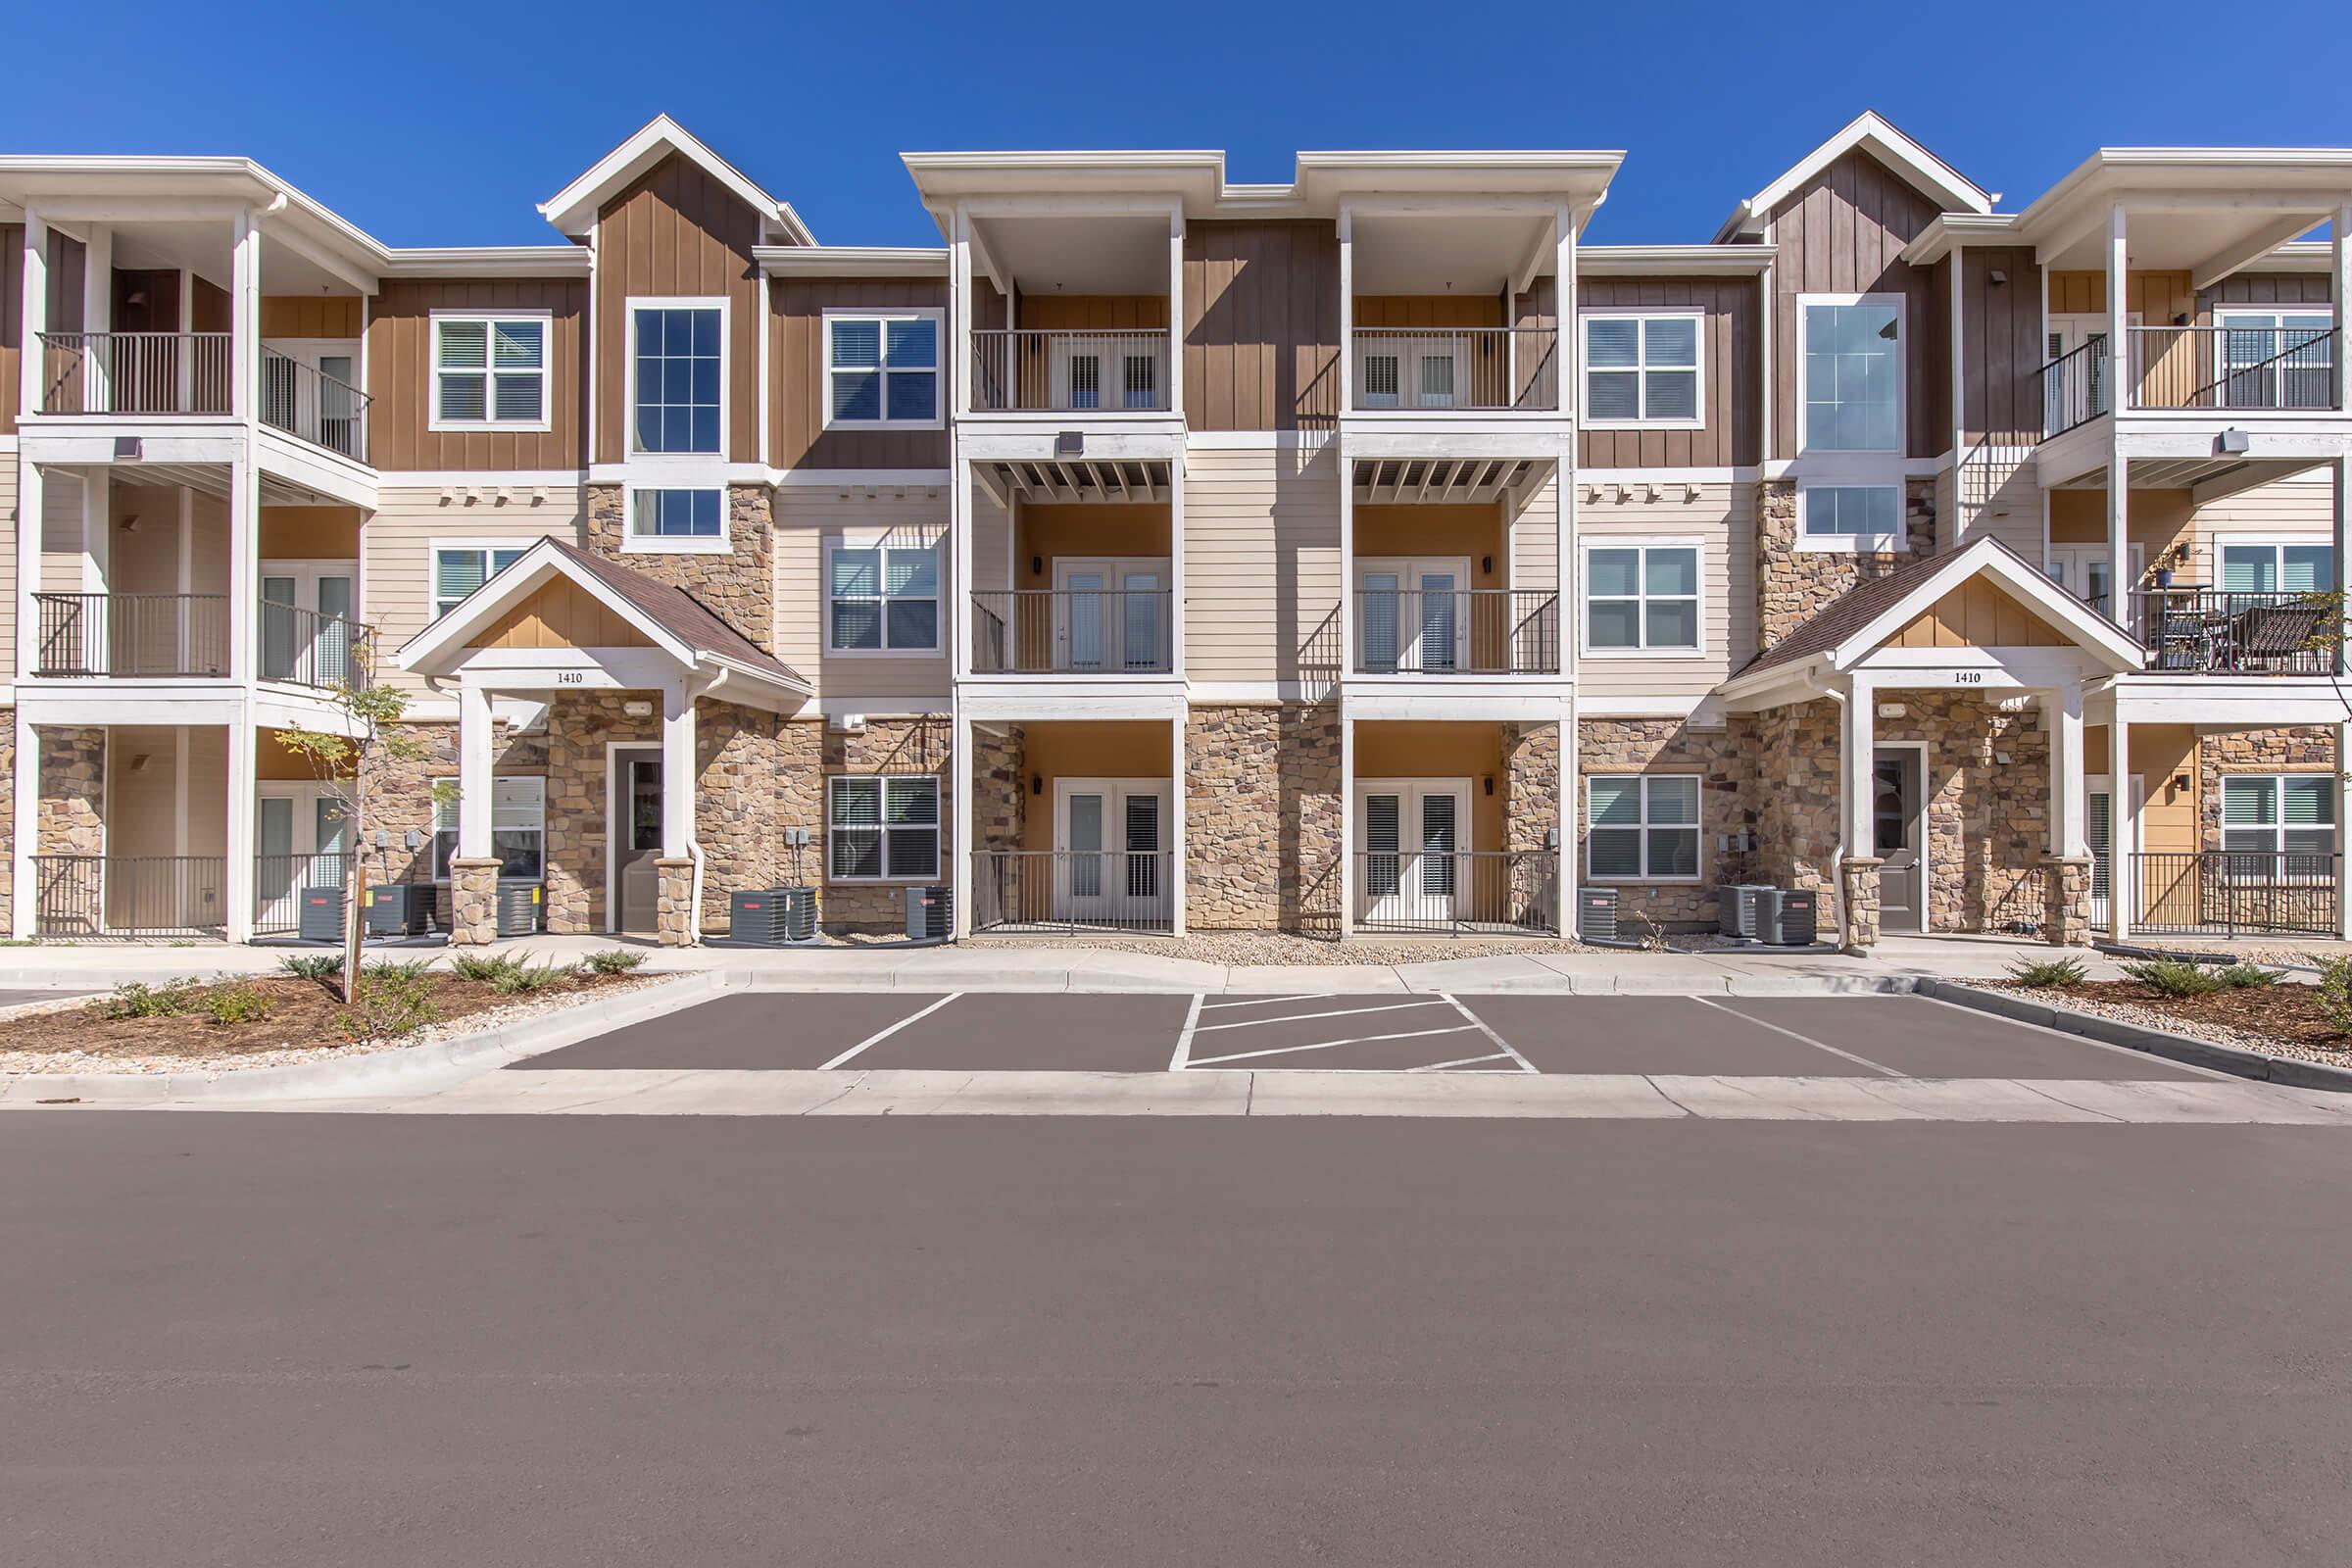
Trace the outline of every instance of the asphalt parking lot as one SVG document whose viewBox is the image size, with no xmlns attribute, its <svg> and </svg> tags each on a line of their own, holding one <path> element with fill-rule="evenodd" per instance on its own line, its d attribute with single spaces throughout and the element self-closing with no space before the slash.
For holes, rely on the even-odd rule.
<svg viewBox="0 0 2352 1568">
<path fill-rule="evenodd" d="M 1713 1075 L 1739 1077 L 2005 1078 L 2140 1081 L 2212 1079 L 2214 1074 L 1914 996 L 1748 998 L 1391 995 L 1276 996 L 912 994 L 745 992 L 513 1063 L 513 1069 L 1073 1071 L 1118 1073 L 1251 1071 Z"/>
</svg>

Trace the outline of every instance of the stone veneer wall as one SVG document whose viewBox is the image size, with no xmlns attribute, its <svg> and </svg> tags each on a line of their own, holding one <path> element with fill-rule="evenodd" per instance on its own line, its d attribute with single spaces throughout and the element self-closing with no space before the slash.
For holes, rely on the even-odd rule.
<svg viewBox="0 0 2352 1568">
<path fill-rule="evenodd" d="M 586 491 L 587 538 L 589 547 L 654 578 L 684 589 L 762 650 L 773 652 L 773 492 L 765 485 L 730 485 L 726 497 L 731 549 L 725 554 L 624 553 L 625 518 L 623 486 L 590 485 Z"/>
<path fill-rule="evenodd" d="M 1339 718 L 1336 701 L 1307 705 L 1197 707 L 1189 714 L 1184 764 L 1187 853 L 1186 918 L 1190 930 L 1287 930 L 1332 935 L 1337 929 L 1341 825 Z"/>
<path fill-rule="evenodd" d="M 1525 853 L 1540 852 L 1547 847 L 1547 836 L 1559 826 L 1561 754 L 1559 725 L 1503 723 L 1500 727 L 1501 764 L 1505 778 L 1504 851 Z"/>
<path fill-rule="evenodd" d="M 2328 771 L 2339 765 L 2332 728 L 2323 726 L 2278 728 L 2206 735 L 2199 740 L 2199 845 L 2206 851 L 2222 850 L 2222 776 L 2233 773 Z"/>
<path fill-rule="evenodd" d="M 1576 804 L 1580 876 L 1589 875 L 1588 797 L 1582 781 L 1596 775 L 1642 773 L 1697 773 L 1700 777 L 1699 882 L 1619 882 L 1620 919 L 1637 933 L 1643 918 L 1668 929 L 1714 923 L 1717 882 L 1745 875 L 1746 858 L 1716 851 L 1717 837 L 1748 828 L 1754 819 L 1746 801 L 1747 738 L 1740 729 L 1695 729 L 1677 719 L 1580 720 L 1578 796 Z M 1834 831 L 1836 801 L 1834 775 L 1830 808 Z"/>
<path fill-rule="evenodd" d="M 107 846 L 103 813 L 107 733 L 104 727 L 42 726 L 37 729 L 39 792 L 35 853 L 59 855 L 104 855 Z"/>
<path fill-rule="evenodd" d="M 781 821 L 777 806 L 783 750 L 779 737 L 780 719 L 772 712 L 719 701 L 698 701 L 694 836 L 703 853 L 704 887 L 697 914 L 702 931 L 726 931 L 731 918 L 732 892 L 774 887 L 790 880 L 791 860 L 782 830 L 786 825 L 818 826 Z M 813 874 L 812 851 L 804 853 L 804 866 Z"/>
<path fill-rule="evenodd" d="M 847 734 L 830 729 L 822 719 L 787 721 L 778 730 L 774 822 L 777 827 L 805 825 L 812 830 L 808 873 L 820 887 L 820 918 L 826 930 L 887 932 L 903 930 L 906 881 L 834 883 L 825 876 L 825 778 L 834 773 L 934 773 L 940 778 L 940 856 L 937 882 L 952 885 L 956 810 L 951 758 L 953 727 L 948 714 L 923 717 L 870 720 L 862 733 Z"/>
<path fill-rule="evenodd" d="M 14 831 L 13 796 L 16 774 L 15 732 L 12 710 L 0 709 L 0 911 L 13 909 Z"/>
<path fill-rule="evenodd" d="M 1878 743 L 1929 742 L 1927 820 L 1930 867 L 1926 908 L 1931 932 L 1984 931 L 2018 922 L 2039 925 L 2045 909 L 2039 867 L 2047 853 L 2049 795 L 2048 735 L 2037 707 L 2005 713 L 1990 700 L 1944 690 L 1882 690 L 1876 701 L 1902 705 L 1904 717 L 1874 720 Z"/>
<path fill-rule="evenodd" d="M 606 928 L 608 852 L 608 744 L 659 745 L 661 737 L 660 694 L 598 692 L 557 694 L 549 710 L 546 820 L 546 923 L 548 931 L 563 934 L 602 933 Z M 626 714 L 624 703 L 650 699 L 654 711 L 638 718 Z"/>
<path fill-rule="evenodd" d="M 1828 603 L 1864 581 L 1883 576 L 1936 550 L 1936 484 L 1932 478 L 1907 481 L 1906 528 L 1910 553 L 1861 553 L 1801 551 L 1796 548 L 1798 516 L 1794 480 L 1759 481 L 1757 504 L 1757 577 L 1759 651 L 1769 650 Z"/>
<path fill-rule="evenodd" d="M 1725 871 L 1724 876 L 1742 875 L 1770 885 L 1814 890 L 1823 900 L 1817 918 L 1825 934 L 1834 926 L 1834 911 L 1828 906 L 1838 895 L 1831 864 L 1839 839 L 1840 709 L 1827 699 L 1765 710 L 1742 721 L 1743 751 L 1750 760 L 1746 812 L 1756 840 L 1743 872 Z"/>
<path fill-rule="evenodd" d="M 984 851 L 1016 852 L 1025 849 L 1026 808 L 1029 796 L 1026 787 L 1025 741 L 1021 725 L 1007 724 L 1000 732 L 975 726 L 973 733 L 975 786 L 974 818 L 975 848 Z"/>
<path fill-rule="evenodd" d="M 376 832 L 388 834 L 389 848 L 380 857 L 370 849 L 367 869 L 370 883 L 432 881 L 432 839 L 435 814 L 430 786 L 435 778 L 455 779 L 459 773 L 458 726 L 454 721 L 403 723 L 394 727 L 423 747 L 425 758 L 416 762 L 386 764 L 370 802 L 370 818 L 364 828 L 371 846 Z M 548 771 L 548 737 L 543 733 L 522 734 L 502 722 L 492 753 L 493 771 L 499 774 L 545 775 Z M 412 852 L 405 847 L 405 835 L 412 831 L 418 834 L 419 847 Z"/>
</svg>

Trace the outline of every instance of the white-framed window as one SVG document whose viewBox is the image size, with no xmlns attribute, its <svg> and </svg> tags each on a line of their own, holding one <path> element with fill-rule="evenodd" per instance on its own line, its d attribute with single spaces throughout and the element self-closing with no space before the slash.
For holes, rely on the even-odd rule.
<svg viewBox="0 0 2352 1568">
<path fill-rule="evenodd" d="M 713 487 L 631 487 L 628 494 L 623 552 L 725 551 L 729 542 L 724 489 Z"/>
<path fill-rule="evenodd" d="M 1584 545 L 1585 649 L 1598 656 L 1640 653 L 1695 655 L 1704 648 L 1700 592 L 1704 549 L 1697 540 L 1637 540 L 1592 539 Z"/>
<path fill-rule="evenodd" d="M 492 314 L 436 311 L 431 314 L 433 368 L 429 428 L 436 431 L 482 429 L 548 431 L 551 402 L 549 379 L 551 316 L 548 312 Z"/>
<path fill-rule="evenodd" d="M 827 873 L 831 881 L 931 880 L 938 876 L 940 861 L 940 784 L 937 775 L 840 775 L 827 778 Z"/>
<path fill-rule="evenodd" d="M 935 308 L 894 311 L 828 310 L 824 314 L 825 383 L 823 388 L 826 428 L 939 428 L 943 422 L 942 350 L 944 314 Z"/>
<path fill-rule="evenodd" d="M 1591 427 L 1642 426 L 1691 429 L 1703 427 L 1702 312 L 1694 308 L 1652 311 L 1592 311 L 1581 317 L 1585 372 L 1585 400 L 1582 422 Z"/>
<path fill-rule="evenodd" d="M 919 545 L 853 544 L 833 544 L 827 551 L 827 651 L 846 654 L 936 653 L 941 645 L 940 562 L 937 542 Z"/>
<path fill-rule="evenodd" d="M 1800 295 L 1797 304 L 1799 452 L 1900 454 L 1904 446 L 1904 301 L 1896 294 L 1825 295 Z"/>
<path fill-rule="evenodd" d="M 1696 881 L 1699 873 L 1700 778 L 1691 774 L 1596 775 L 1588 779 L 1587 875 L 1593 881 Z"/>
<path fill-rule="evenodd" d="M 501 861 L 500 879 L 529 882 L 544 881 L 545 869 L 544 836 L 546 780 L 543 776 L 501 776 L 493 779 L 491 856 Z M 460 806 L 456 778 L 436 778 L 432 784 L 449 786 L 448 799 L 435 801 L 433 872 L 436 883 L 448 883 L 459 841 Z"/>
<path fill-rule="evenodd" d="M 1796 543 L 1798 550 L 1874 553 L 1908 551 L 1908 535 L 1904 520 L 1904 484 L 1861 484 L 1799 480 L 1797 489 L 1798 528 Z"/>
<path fill-rule="evenodd" d="M 435 543 L 432 548 L 433 619 L 439 619 L 493 576 L 510 566 L 531 548 L 529 543 L 500 544 Z"/>
<path fill-rule="evenodd" d="M 2214 316 L 2218 327 L 2216 375 L 2221 383 L 2221 406 L 2239 409 L 2327 410 L 2334 408 L 2332 312 L 2323 307 L 2309 310 L 2216 309 Z"/>
<path fill-rule="evenodd" d="M 2268 539 L 2239 540 L 2224 537 L 2215 543 L 2219 585 L 2227 593 L 2263 594 L 2332 593 L 2334 586 L 2333 543 L 2325 540 Z"/>
<path fill-rule="evenodd" d="M 2335 776 L 2328 772 L 2273 775 L 2230 774 L 2222 778 L 2222 839 L 2228 876 L 2240 881 L 2331 880 L 2336 850 Z"/>
<path fill-rule="evenodd" d="M 714 455 L 723 454 L 727 412 L 726 367 L 728 303 L 724 298 L 629 299 L 629 401 L 633 451 L 645 454 Z"/>
</svg>

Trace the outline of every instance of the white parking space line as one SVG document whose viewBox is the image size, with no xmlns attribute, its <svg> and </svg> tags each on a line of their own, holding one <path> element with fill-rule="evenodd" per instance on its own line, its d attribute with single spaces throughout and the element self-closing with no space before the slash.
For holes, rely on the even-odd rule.
<svg viewBox="0 0 2352 1568">
<path fill-rule="evenodd" d="M 1215 1010 L 1229 1008 L 1261 1006 L 1296 1002 L 1328 1000 L 1337 993 L 1322 993 L 1288 996 L 1257 997 L 1212 1003 L 1201 1002 L 1200 1010 Z"/>
<path fill-rule="evenodd" d="M 1456 1025 L 1443 1028 L 1400 1032 L 1329 1041 L 1321 1041 L 1280 1048 L 1271 1048 L 1199 1059 L 1188 1063 L 1192 1070 L 1200 1070 L 1228 1063 L 1301 1053 L 1323 1051 L 1349 1046 L 1469 1032 L 1467 1026 Z"/>
<path fill-rule="evenodd" d="M 1707 998 L 1694 996 L 1688 999 L 1754 1025 L 1771 1031 L 1892 1078 L 1906 1078 L 1910 1075 L 1853 1053 L 1827 1044 L 1795 1031 L 1716 1003 Z"/>
<path fill-rule="evenodd" d="M 2040 1034 L 2071 1045 L 2094 1047 L 2122 1057 L 2147 1061 L 2149 1056 L 2147 1053 L 2020 1019 L 2013 1019 L 1965 1006 L 1942 998 L 1914 994 L 1913 999 L 1973 1016 L 1978 1019 L 2006 1024 L 2013 1028 Z M 2236 1076 L 2196 1064 L 2159 1057 L 2166 1068 L 2199 1074 L 2218 1081 L 2230 1081 Z"/>
<path fill-rule="evenodd" d="M 871 1047 L 889 1038 L 909 1025 L 939 1010 L 959 998 L 963 993 L 953 993 L 882 1029 L 820 1065 L 819 1071 L 839 1068 Z"/>
<path fill-rule="evenodd" d="M 1522 1072 L 1536 1075 L 1539 1070 L 1500 1035 L 1451 994 L 1440 993 L 1441 998 L 1452 1006 L 1466 1019 L 1495 1045 L 1498 1051 L 1514 1061 Z"/>
<path fill-rule="evenodd" d="M 1496 1054 L 1463 1058 L 1403 1069 L 1408 1073 L 1427 1073 L 1444 1071 L 1471 1066 L 1487 1062 L 1511 1060 L 1507 1054 Z"/>
<path fill-rule="evenodd" d="M 1441 1004 L 1441 998 L 1432 998 L 1419 1001 L 1297 1014 L 1287 1014 L 1277 1017 L 1248 1019 L 1200 1025 L 1197 1032 L 1203 1033 L 1282 1023 L 1293 1023 L 1326 1018 L 1350 1016 L 1395 1010 L 1400 1010 Z"/>
<path fill-rule="evenodd" d="M 1186 1016 L 1167 1070 L 1174 1072 L 1187 1070 L 1190 1062 L 1191 1045 L 1204 1002 L 1203 995 L 1197 993 L 1192 996 Z"/>
</svg>

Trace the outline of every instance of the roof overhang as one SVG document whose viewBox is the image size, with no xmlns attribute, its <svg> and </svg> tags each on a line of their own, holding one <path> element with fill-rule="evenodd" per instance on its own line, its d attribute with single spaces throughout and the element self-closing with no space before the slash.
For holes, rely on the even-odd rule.
<svg viewBox="0 0 2352 1568">
<path fill-rule="evenodd" d="M 1580 276 L 1713 276 L 1761 274 L 1777 257 L 1778 247 L 1759 243 L 1738 244 L 1721 243 L 1665 245 L 1578 245 L 1576 263 Z"/>
<path fill-rule="evenodd" d="M 813 246 L 815 239 L 788 203 L 776 199 L 665 114 L 660 114 L 537 209 L 558 230 L 576 238 L 589 233 L 605 201 L 668 156 L 679 155 L 696 164 L 756 211 L 785 243 Z"/>
<path fill-rule="evenodd" d="M 2197 289 L 2271 257 L 2352 202 L 2352 149 L 2276 148 L 2101 148 L 2017 216 L 2013 230 L 2020 242 L 2033 244 L 2042 265 L 2053 268 L 2102 268 L 2110 215 L 2118 206 L 2125 211 L 2130 265 L 2134 269 L 2188 270 Z"/>
<path fill-rule="evenodd" d="M 754 259 L 764 273 L 773 276 L 909 277 L 946 277 L 951 268 L 947 248 L 763 246 L 755 248 Z"/>
<path fill-rule="evenodd" d="M 1868 152 L 1920 192 L 1948 211 L 1989 215 L 1997 195 L 1985 191 L 1873 111 L 1866 111 L 1743 203 L 1727 219 L 1715 237 L 1720 241 L 1741 231 L 1760 227 L 1768 214 L 1847 152 L 1859 149 Z"/>
</svg>

